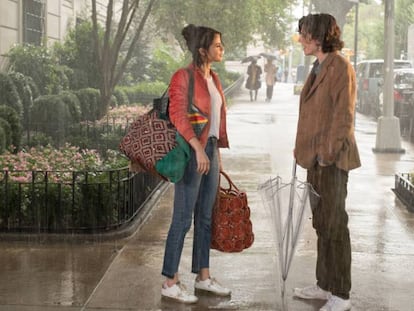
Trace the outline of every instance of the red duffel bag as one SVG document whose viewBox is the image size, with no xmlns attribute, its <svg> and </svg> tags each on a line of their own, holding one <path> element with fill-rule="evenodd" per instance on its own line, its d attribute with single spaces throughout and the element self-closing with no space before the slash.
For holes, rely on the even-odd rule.
<svg viewBox="0 0 414 311">
<path fill-rule="evenodd" d="M 240 252 L 253 244 L 254 236 L 250 219 L 250 209 L 248 205 L 246 193 L 238 189 L 231 180 L 229 176 L 225 172 L 221 171 L 220 173 L 227 181 L 229 187 L 225 188 L 220 185 L 219 189 L 218 198 L 213 209 L 212 220 L 212 229 L 211 248 L 224 252 Z"/>
</svg>

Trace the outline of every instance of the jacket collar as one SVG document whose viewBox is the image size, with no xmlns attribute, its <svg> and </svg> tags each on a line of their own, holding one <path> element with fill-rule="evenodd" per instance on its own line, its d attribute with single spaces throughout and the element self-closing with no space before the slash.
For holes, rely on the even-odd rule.
<svg viewBox="0 0 414 311">
<path fill-rule="evenodd" d="M 311 84 L 312 79 L 308 78 L 303 88 L 305 100 L 306 99 L 313 94 L 313 93 L 321 82 L 322 82 L 328 71 L 329 65 L 331 64 L 335 57 L 335 56 L 340 52 L 337 51 L 329 53 L 325 59 L 321 64 L 320 72 L 317 74 L 315 79 L 312 85 Z"/>
</svg>

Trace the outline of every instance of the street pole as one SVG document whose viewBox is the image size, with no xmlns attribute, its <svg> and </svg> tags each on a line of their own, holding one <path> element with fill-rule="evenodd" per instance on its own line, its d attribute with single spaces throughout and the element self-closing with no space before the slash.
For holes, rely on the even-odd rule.
<svg viewBox="0 0 414 311">
<path fill-rule="evenodd" d="M 350 2 L 355 4 L 355 15 L 354 34 L 354 68 L 356 71 L 357 66 L 358 40 L 358 27 L 359 9 L 359 0 L 347 0 Z"/>
<path fill-rule="evenodd" d="M 376 143 L 376 147 L 372 149 L 374 152 L 395 153 L 401 153 L 406 152 L 401 147 L 401 140 L 399 119 L 394 116 L 393 84 L 394 58 L 394 0 L 385 0 L 384 31 L 384 49 L 385 53 L 384 62 L 384 83 L 383 88 L 384 102 L 383 107 L 384 111 L 384 115 L 379 118 L 378 117 Z"/>
<path fill-rule="evenodd" d="M 355 71 L 357 67 L 357 60 L 358 42 L 358 27 L 359 9 L 359 1 L 357 1 L 355 5 L 355 17 L 354 36 L 354 67 Z"/>
</svg>

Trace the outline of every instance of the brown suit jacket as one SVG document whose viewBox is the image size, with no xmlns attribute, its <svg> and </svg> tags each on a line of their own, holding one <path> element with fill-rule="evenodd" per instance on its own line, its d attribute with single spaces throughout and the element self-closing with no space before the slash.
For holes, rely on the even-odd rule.
<svg viewBox="0 0 414 311">
<path fill-rule="evenodd" d="M 306 81 L 300 96 L 300 106 L 296 140 L 295 149 L 295 157 L 298 164 L 306 169 L 313 167 L 317 161 L 322 165 L 335 165 L 342 170 L 349 171 L 361 165 L 357 146 L 354 135 L 354 120 L 356 85 L 355 72 L 351 64 L 336 51 L 328 54 L 322 64 L 321 70 L 312 85 L 310 75 Z"/>
</svg>

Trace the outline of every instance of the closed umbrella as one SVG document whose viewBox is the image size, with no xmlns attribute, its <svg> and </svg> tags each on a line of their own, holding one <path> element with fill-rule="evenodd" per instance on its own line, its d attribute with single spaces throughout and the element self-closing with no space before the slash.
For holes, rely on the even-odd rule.
<svg viewBox="0 0 414 311">
<path fill-rule="evenodd" d="M 310 184 L 306 182 L 298 181 L 296 174 L 296 162 L 294 162 L 291 181 L 287 183 L 283 182 L 282 178 L 279 176 L 270 179 L 259 185 L 258 190 L 261 196 L 263 203 L 269 212 L 271 216 L 273 230 L 277 244 L 277 248 L 279 263 L 281 282 L 281 294 L 283 307 L 284 311 L 286 307 L 285 287 L 289 271 L 293 258 L 307 208 L 311 205 L 310 201 L 319 199 L 319 195 L 315 192 Z M 315 202 L 312 202 L 313 207 Z"/>
</svg>

